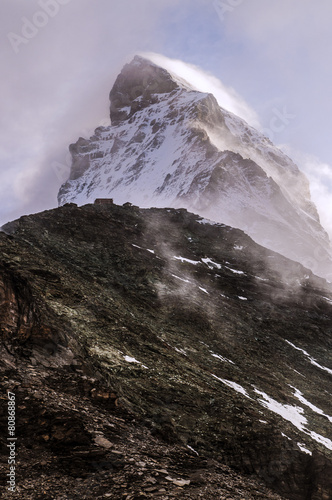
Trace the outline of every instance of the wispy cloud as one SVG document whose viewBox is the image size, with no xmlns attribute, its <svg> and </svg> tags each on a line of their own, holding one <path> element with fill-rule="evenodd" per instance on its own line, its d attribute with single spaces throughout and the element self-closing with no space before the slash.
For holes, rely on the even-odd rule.
<svg viewBox="0 0 332 500">
<path fill-rule="evenodd" d="M 81 135 L 92 134 L 94 128 L 107 118 L 109 106 L 108 95 L 114 81 L 123 64 L 140 50 L 157 50 L 159 41 L 156 26 L 165 10 L 180 0 L 140 0 L 134 3 L 130 0 L 92 0 L 2 0 L 0 26 L 2 54 L 1 63 L 5 71 L 0 83 L 1 119 L 0 153 L 0 225 L 23 214 L 57 206 L 57 193 L 63 178 L 59 179 L 54 165 L 68 166 L 68 146 Z"/>
<path fill-rule="evenodd" d="M 319 214 L 321 223 L 328 233 L 332 243 L 332 218 L 331 214 L 332 200 L 332 166 L 321 161 L 315 156 L 300 152 L 289 146 L 283 145 L 282 148 L 286 153 L 294 159 L 299 167 L 306 175 L 310 184 L 310 190 L 312 199 L 316 206 Z"/>
<path fill-rule="evenodd" d="M 257 114 L 234 89 L 223 84 L 222 80 L 192 64 L 187 63 L 178 59 L 172 59 L 156 53 L 142 53 L 141 55 L 149 59 L 156 64 L 161 66 L 169 71 L 185 80 L 196 90 L 207 93 L 212 93 L 216 98 L 220 106 L 237 115 L 244 119 L 251 125 L 257 128 L 261 126 Z"/>
</svg>

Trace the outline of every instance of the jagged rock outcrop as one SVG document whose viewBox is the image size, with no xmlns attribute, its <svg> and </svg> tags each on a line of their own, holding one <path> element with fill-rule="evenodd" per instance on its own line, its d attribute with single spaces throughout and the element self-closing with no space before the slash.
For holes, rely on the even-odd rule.
<svg viewBox="0 0 332 500">
<path fill-rule="evenodd" d="M 136 57 L 131 64 L 126 64 L 117 78 L 109 95 L 110 101 L 110 116 L 112 124 L 116 125 L 131 116 L 136 112 L 150 105 L 158 102 L 157 94 L 170 93 L 178 87 L 168 72 L 164 69 L 154 65 L 144 63 L 142 58 Z"/>
<path fill-rule="evenodd" d="M 8 267 L 5 265 L 0 267 L 0 334 L 3 339 L 11 340 L 15 338 L 22 342 L 31 337 L 35 338 L 42 337 L 51 336 L 50 329 L 44 326 L 41 321 L 37 305 L 32 293 L 28 282 L 25 276 L 13 273 L 16 264 L 15 261 Z M 46 271 L 41 273 L 47 278 L 48 274 Z M 38 270 L 31 270 L 31 272 L 38 274 Z M 20 257 L 17 257 L 18 262 Z"/>
<path fill-rule="evenodd" d="M 110 106 L 111 126 L 98 128 L 90 139 L 80 138 L 76 144 L 70 146 L 73 162 L 69 179 L 61 186 L 58 196 L 59 205 L 72 201 L 80 205 L 91 202 L 97 197 L 111 197 L 119 204 L 129 201 L 142 207 L 184 207 L 207 218 L 242 229 L 259 243 L 303 264 L 322 276 L 332 275 L 332 254 L 327 234 L 320 224 L 316 208 L 310 198 L 309 183 L 293 161 L 261 134 L 241 119 L 219 106 L 214 96 L 196 91 L 184 80 L 147 60 L 138 56 L 123 68 L 110 93 Z"/>
<path fill-rule="evenodd" d="M 332 373 L 331 344 L 332 292 L 329 284 L 298 264 L 256 244 L 241 231 L 205 220 L 182 209 L 143 209 L 125 205 L 72 205 L 22 218 L 6 225 L 0 236 L 2 299 L 0 306 L 2 355 L 0 364 L 3 395 L 9 389 L 17 394 L 17 421 L 20 451 L 17 466 L 20 473 L 13 498 L 35 498 L 35 491 L 44 490 L 43 498 L 54 498 L 54 494 L 103 498 L 165 498 L 170 495 L 180 498 L 274 498 L 319 500 L 331 498 L 332 416 L 330 386 Z M 7 468 L 6 433 L 2 433 L 2 463 Z M 5 427 L 6 414 L 2 411 L 1 422 Z M 20 325 L 29 325 L 21 335 Z"/>
</svg>

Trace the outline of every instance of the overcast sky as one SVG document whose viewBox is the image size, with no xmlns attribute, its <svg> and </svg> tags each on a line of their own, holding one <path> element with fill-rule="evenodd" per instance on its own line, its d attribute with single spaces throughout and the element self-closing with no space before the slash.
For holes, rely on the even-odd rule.
<svg viewBox="0 0 332 500">
<path fill-rule="evenodd" d="M 308 175 L 312 184 L 312 195 L 319 208 L 323 224 L 332 232 L 330 209 L 332 201 L 332 149 L 330 145 L 332 102 L 329 94 L 332 87 L 332 28 L 332 0 L 181 0 L 0 0 L 0 37 L 2 77 L 0 83 L 1 119 L 0 152 L 0 224 L 24 214 L 55 207 L 57 203 L 56 196 L 61 182 L 65 180 L 70 164 L 68 145 L 80 136 L 88 136 L 97 126 L 109 123 L 108 95 L 114 80 L 125 62 L 129 62 L 136 53 L 153 52 L 195 65 L 221 80 L 223 87 L 255 116 L 263 131 L 278 145 L 282 145 Z"/>
</svg>

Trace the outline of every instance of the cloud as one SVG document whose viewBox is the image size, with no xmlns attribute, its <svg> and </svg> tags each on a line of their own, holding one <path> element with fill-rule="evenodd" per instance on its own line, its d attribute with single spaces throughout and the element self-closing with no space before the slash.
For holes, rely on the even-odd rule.
<svg viewBox="0 0 332 500">
<path fill-rule="evenodd" d="M 305 174 L 309 180 L 310 186 L 311 197 L 317 208 L 320 217 L 320 221 L 322 225 L 328 233 L 332 243 L 332 219 L 331 215 L 332 199 L 332 166 L 319 160 L 317 157 L 301 152 L 295 150 L 289 146 L 282 146 L 282 149 L 290 156 L 294 159 L 299 167 Z"/>
<path fill-rule="evenodd" d="M 301 167 L 306 174 L 309 180 L 312 199 L 316 205 L 320 216 L 321 223 L 328 233 L 331 241 L 332 241 L 332 219 L 331 215 L 332 199 L 332 167 L 326 163 L 323 163 L 318 159 L 312 156 L 308 156 L 301 164 Z"/>
<path fill-rule="evenodd" d="M 122 66 L 138 51 L 159 49 L 157 26 L 164 10 L 176 4 L 180 0 L 139 0 L 134 3 L 130 0 L 53 0 L 2 0 L 2 10 L 0 22 L 1 44 L 1 65 L 6 70 L 0 82 L 1 119 L 0 156 L 0 225 L 23 214 L 57 206 L 56 196 L 62 180 L 53 165 L 63 166 L 63 174 L 68 166 L 68 145 L 82 135 L 89 135 L 97 125 L 108 119 L 109 108 L 108 95 L 114 81 Z"/>
<path fill-rule="evenodd" d="M 161 66 L 176 75 L 185 80 L 196 90 L 207 93 L 212 93 L 216 98 L 220 106 L 239 116 L 249 123 L 252 127 L 260 128 L 259 118 L 257 114 L 234 89 L 223 84 L 221 80 L 209 73 L 192 64 L 187 63 L 177 59 L 172 59 L 160 54 L 152 53 L 142 53 L 141 55 L 149 59 L 156 64 Z"/>
<path fill-rule="evenodd" d="M 233 80 L 237 90 L 249 100 L 262 118 L 267 117 L 264 126 L 268 126 L 273 108 L 282 109 L 286 107 L 289 113 L 296 116 L 290 127 L 285 128 L 278 138 L 279 142 L 289 142 L 297 149 L 305 151 L 332 163 L 330 140 L 325 131 L 330 126 L 329 119 L 332 113 L 332 102 L 329 98 L 332 78 L 332 67 L 328 62 L 331 58 L 332 36 L 331 26 L 332 4 L 329 0 L 321 0 L 317 2 L 310 0 L 251 0 L 239 2 L 232 11 L 225 14 L 224 21 L 220 25 L 229 50 L 235 58 Z M 228 67 L 225 55 L 222 62 Z"/>
</svg>

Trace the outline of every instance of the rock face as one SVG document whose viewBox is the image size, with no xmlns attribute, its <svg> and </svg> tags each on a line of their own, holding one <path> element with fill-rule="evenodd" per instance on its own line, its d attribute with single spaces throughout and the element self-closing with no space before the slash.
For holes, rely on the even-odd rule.
<svg viewBox="0 0 332 500">
<path fill-rule="evenodd" d="M 119 124 L 131 114 L 158 102 L 158 98 L 155 94 L 168 94 L 179 87 L 172 79 L 171 76 L 167 71 L 144 60 L 142 58 L 136 57 L 132 63 L 125 66 L 118 77 L 110 93 L 110 117 L 113 125 Z"/>
<path fill-rule="evenodd" d="M 74 202 L 80 205 L 91 202 L 100 197 L 112 197 L 117 204 L 129 201 L 142 207 L 184 207 L 207 218 L 242 229 L 259 243 L 303 264 L 322 276 L 332 275 L 331 251 L 327 235 L 320 224 L 316 209 L 310 198 L 308 181 L 295 164 L 266 138 L 241 119 L 219 106 L 213 95 L 198 92 L 183 80 L 145 59 L 137 57 L 123 68 L 110 93 L 110 106 L 111 126 L 98 128 L 90 139 L 80 138 L 76 144 L 70 146 L 73 162 L 69 180 L 62 185 L 58 196 L 59 204 Z"/>
<path fill-rule="evenodd" d="M 8 389 L 16 394 L 18 449 L 16 498 L 36 499 L 36 490 L 46 499 L 58 496 L 96 498 L 203 498 L 320 500 L 332 498 L 331 384 L 332 368 L 332 292 L 329 284 L 298 264 L 260 246 L 241 231 L 221 224 L 214 224 L 183 209 L 141 209 L 128 205 L 87 205 L 80 208 L 72 204 L 10 222 L 0 234 L 1 346 L 0 370 L 3 396 Z M 3 470 L 7 469 L 6 431 L 1 433 Z M 0 416 L 2 428 L 6 429 L 7 416 L 4 410 Z M 1 475 L 2 488 L 7 480 Z"/>
</svg>

